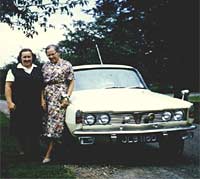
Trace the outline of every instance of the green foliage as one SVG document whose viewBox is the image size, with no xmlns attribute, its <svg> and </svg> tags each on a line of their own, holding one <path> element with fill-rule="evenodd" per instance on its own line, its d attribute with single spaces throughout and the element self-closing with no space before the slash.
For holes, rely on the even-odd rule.
<svg viewBox="0 0 200 179">
<path fill-rule="evenodd" d="M 15 65 L 16 63 L 13 62 L 13 63 L 8 64 L 2 68 L 0 70 L 0 97 L 3 98 L 4 98 L 4 94 L 5 82 L 7 71 Z"/>
<path fill-rule="evenodd" d="M 5 114 L 0 112 L 0 127 L 7 127 L 9 123 L 9 119 L 7 118 Z"/>
<path fill-rule="evenodd" d="M 94 21 L 89 23 L 81 21 L 74 22 L 74 31 L 69 30 L 65 24 L 62 26 L 66 28 L 66 39 L 58 43 L 63 50 L 62 57 L 71 61 L 73 65 L 87 64 L 94 63 L 100 63 L 95 45 L 98 44 L 102 59 L 104 63 L 125 64 L 136 67 L 142 74 L 147 83 L 158 84 L 161 90 L 167 87 L 172 86 L 174 91 L 179 91 L 188 87 L 192 91 L 199 91 L 198 80 L 199 82 L 199 69 L 197 43 L 198 31 L 191 30 L 199 28 L 191 28 L 198 24 L 196 16 L 197 12 L 197 8 L 196 1 L 189 2 L 178 0 L 171 3 L 167 0 L 137 0 L 139 1 L 128 0 L 124 1 L 96 0 L 96 8 L 84 12 L 94 15 Z M 41 0 L 18 0 L 22 5 L 17 6 L 10 0 L 0 1 L 0 22 L 7 22 L 10 26 L 21 28 L 28 36 L 35 33 L 34 23 L 39 21 L 44 29 L 51 27 L 48 23 L 49 16 L 59 11 L 71 15 L 70 10 L 78 4 L 83 5 L 87 4 L 87 0 L 73 0 L 67 1 L 63 5 L 57 0 L 51 0 L 52 3 L 46 4 L 42 4 Z M 37 9 L 38 11 L 34 11 L 33 7 Z M 179 7 L 178 14 L 176 8 Z M 17 20 L 17 25 L 13 22 Z M 187 73 L 191 71 L 194 73 Z"/>
<path fill-rule="evenodd" d="M 20 177 L 27 178 L 62 178 L 66 178 L 75 179 L 74 173 L 69 169 L 64 167 L 63 165 L 45 165 L 31 164 L 29 165 L 25 164 L 21 164 L 23 165 L 13 167 L 9 169 L 8 176 L 10 176 L 13 178 L 22 178 Z"/>
<path fill-rule="evenodd" d="M 95 48 L 95 44 L 94 31 L 92 31 L 92 23 L 86 24 L 82 21 L 77 21 L 74 25 L 75 30 L 73 33 L 70 29 L 66 29 L 67 33 L 66 38 L 66 40 L 60 42 L 59 45 L 62 50 L 63 50 L 62 57 L 65 59 L 69 59 L 72 64 L 75 65 L 86 64 L 90 64 L 99 63 L 99 61 L 97 53 Z"/>
<path fill-rule="evenodd" d="M 200 103 L 200 94 L 198 95 L 189 96 L 189 100 L 190 102 L 194 102 L 194 103 Z M 199 109 L 200 110 L 200 109 Z M 199 111 L 200 112 L 200 111 Z"/>
<path fill-rule="evenodd" d="M 48 23 L 48 19 L 51 15 L 57 13 L 55 12 L 59 12 L 71 16 L 73 15 L 71 9 L 79 5 L 83 6 L 87 4 L 89 2 L 86 0 L 69 0 L 62 3 L 58 0 L 51 0 L 47 3 L 44 2 L 46 1 L 40 0 L 4 0 L 0 2 L 0 22 L 4 22 L 8 24 L 11 28 L 16 28 L 23 31 L 27 37 L 33 37 L 33 35 L 37 35 L 38 33 L 35 27 L 35 23 L 38 22 L 41 27 L 43 27 L 43 28 L 45 32 L 48 28 L 53 27 L 52 25 Z"/>
<path fill-rule="evenodd" d="M 146 82 L 158 85 L 162 92 L 172 92 L 187 88 L 191 91 L 197 91 L 197 76 L 198 70 L 192 70 L 195 63 L 194 63 L 189 56 L 195 53 L 191 53 L 191 49 L 193 50 L 188 43 L 183 43 L 184 38 L 178 40 L 176 37 L 179 33 L 178 28 L 183 34 L 184 28 L 180 28 L 177 22 L 181 19 L 182 14 L 179 14 L 180 19 L 177 19 L 177 11 L 174 5 L 166 0 L 162 0 L 134 1 L 130 0 L 124 1 L 96 0 L 96 7 L 85 12 L 92 14 L 95 19 L 94 22 L 87 23 L 80 21 L 75 22 L 74 25 L 75 30 L 73 32 L 66 28 L 66 39 L 58 44 L 62 47 L 64 51 L 63 57 L 71 61 L 73 65 L 95 63 L 99 63 L 97 52 L 95 48 L 95 44 L 98 44 L 101 54 L 104 63 L 125 64 L 136 67 L 142 74 Z M 189 47 L 183 53 L 179 46 L 186 48 Z M 184 13 L 184 17 L 189 15 L 189 9 Z M 187 5 L 181 6 L 181 10 L 187 9 Z M 191 11 L 193 2 L 191 2 L 189 7 Z M 187 73 L 188 70 L 194 71 L 194 73 Z M 188 79 L 191 75 L 191 80 L 183 80 L 183 78 Z M 173 2 L 177 4 L 183 1 Z M 174 16 L 176 16 L 176 21 L 174 20 Z M 172 25 L 172 21 L 176 23 Z M 194 60 L 198 60 L 195 56 Z M 186 55 L 189 57 L 186 59 Z M 195 66 L 196 69 L 198 65 Z"/>
<path fill-rule="evenodd" d="M 93 14 L 95 20 L 94 22 L 86 23 L 82 21 L 78 21 L 73 24 L 75 29 L 73 32 L 66 28 L 66 40 L 59 43 L 60 47 L 65 50 L 63 56 L 70 60 L 75 65 L 80 64 L 97 63 L 99 62 L 96 49 L 94 44 L 98 44 L 101 54 L 104 63 L 127 64 L 138 68 L 149 82 L 152 78 L 154 76 L 154 81 L 159 82 L 160 80 L 159 75 L 154 75 L 157 73 L 166 73 L 168 59 L 164 55 L 166 54 L 161 55 L 156 49 L 161 46 L 165 48 L 166 42 L 160 39 L 152 39 L 148 35 L 152 28 L 153 24 L 158 24 L 156 19 L 151 18 L 153 12 L 160 8 L 159 5 L 163 3 L 163 7 L 167 3 L 163 0 L 157 1 L 155 2 L 150 0 L 147 4 L 143 1 L 139 3 L 131 0 L 123 1 L 96 0 L 96 7 L 86 12 Z M 151 13 L 149 13 L 149 8 L 152 8 Z"/>
</svg>

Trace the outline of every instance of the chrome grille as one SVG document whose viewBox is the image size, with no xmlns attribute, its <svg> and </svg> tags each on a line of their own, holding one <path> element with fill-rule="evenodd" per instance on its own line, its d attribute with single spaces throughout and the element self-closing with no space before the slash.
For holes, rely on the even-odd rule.
<svg viewBox="0 0 200 179">
<path fill-rule="evenodd" d="M 126 122 L 124 121 L 128 121 L 126 123 L 132 124 L 135 124 L 135 122 L 134 118 L 132 114 L 110 114 L 111 119 L 111 123 L 114 124 L 124 123 Z M 128 117 L 127 118 L 129 117 L 129 120 L 124 118 Z"/>
<path fill-rule="evenodd" d="M 146 120 L 149 114 L 153 112 L 148 112 L 142 113 L 138 112 L 136 113 L 115 113 L 109 114 L 111 118 L 111 124 L 121 124 L 125 123 L 130 124 L 139 124 L 150 123 L 163 122 L 162 118 L 161 120 L 162 114 L 158 112 L 154 113 L 156 112 L 153 113 L 155 116 L 154 120 L 148 120 L 148 123 Z"/>
<path fill-rule="evenodd" d="M 99 122 L 99 116 L 105 114 L 103 115 L 108 115 L 110 120 L 109 119 L 108 124 L 143 124 L 152 123 L 165 122 L 172 121 L 187 120 L 187 109 L 175 109 L 171 110 L 154 111 L 136 112 L 120 112 L 113 112 L 91 113 L 87 113 L 83 114 L 82 119 L 83 125 L 89 125 L 85 123 L 84 122 L 84 116 L 89 114 L 95 117 L 95 121 L 94 125 L 105 125 L 100 123 Z M 183 113 L 183 118 L 178 120 L 176 117 L 176 112 L 178 111 L 182 111 Z M 168 113 L 168 112 L 172 114 L 171 118 L 166 120 L 164 117 L 166 112 Z"/>
</svg>

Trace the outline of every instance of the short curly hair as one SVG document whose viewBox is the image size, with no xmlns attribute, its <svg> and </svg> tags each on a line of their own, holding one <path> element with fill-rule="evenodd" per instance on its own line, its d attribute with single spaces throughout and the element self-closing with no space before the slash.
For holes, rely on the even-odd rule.
<svg viewBox="0 0 200 179">
<path fill-rule="evenodd" d="M 47 53 L 47 49 L 48 51 L 51 47 L 52 48 L 57 52 L 60 53 L 60 51 L 59 46 L 54 44 L 52 44 L 48 45 L 45 49 L 45 53 Z"/>
<path fill-rule="evenodd" d="M 19 53 L 19 54 L 17 58 L 17 59 L 20 64 L 21 60 L 21 57 L 23 52 L 30 52 L 32 55 L 32 62 L 34 63 L 36 60 L 36 56 L 32 51 L 31 49 L 27 48 L 23 48 Z"/>
</svg>

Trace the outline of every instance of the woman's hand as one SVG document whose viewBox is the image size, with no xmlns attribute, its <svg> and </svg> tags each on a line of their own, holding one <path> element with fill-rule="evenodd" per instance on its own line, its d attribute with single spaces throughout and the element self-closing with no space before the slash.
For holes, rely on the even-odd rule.
<svg viewBox="0 0 200 179">
<path fill-rule="evenodd" d="M 64 98 L 61 103 L 61 108 L 67 108 L 67 107 L 69 104 L 69 100 L 66 98 Z"/>
<path fill-rule="evenodd" d="M 15 103 L 11 102 L 6 103 L 8 104 L 8 108 L 10 111 L 14 111 L 16 108 L 16 107 Z"/>
<path fill-rule="evenodd" d="M 47 108 L 46 101 L 44 100 L 41 101 L 41 106 L 44 111 L 46 111 Z"/>
</svg>

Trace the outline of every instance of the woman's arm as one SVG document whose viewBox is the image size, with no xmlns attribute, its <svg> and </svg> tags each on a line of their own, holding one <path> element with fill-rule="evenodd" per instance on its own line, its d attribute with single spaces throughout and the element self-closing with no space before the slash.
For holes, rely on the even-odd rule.
<svg viewBox="0 0 200 179">
<path fill-rule="evenodd" d="M 44 90 L 42 90 L 41 93 L 41 105 L 44 111 L 45 109 L 46 111 L 46 101 L 44 95 Z"/>
<path fill-rule="evenodd" d="M 69 83 L 68 92 L 67 90 L 67 95 L 70 97 L 74 88 L 74 79 L 70 81 Z"/>
<path fill-rule="evenodd" d="M 6 80 L 5 89 L 5 95 L 8 106 L 9 111 L 10 110 L 14 110 L 16 107 L 12 99 L 12 86 L 13 82 L 7 81 Z"/>
<path fill-rule="evenodd" d="M 69 98 L 71 95 L 74 88 L 74 79 L 72 80 L 70 80 L 67 92 L 67 96 L 63 99 L 65 100 L 62 100 L 61 106 L 62 108 L 66 108 L 69 104 L 70 102 Z"/>
</svg>

